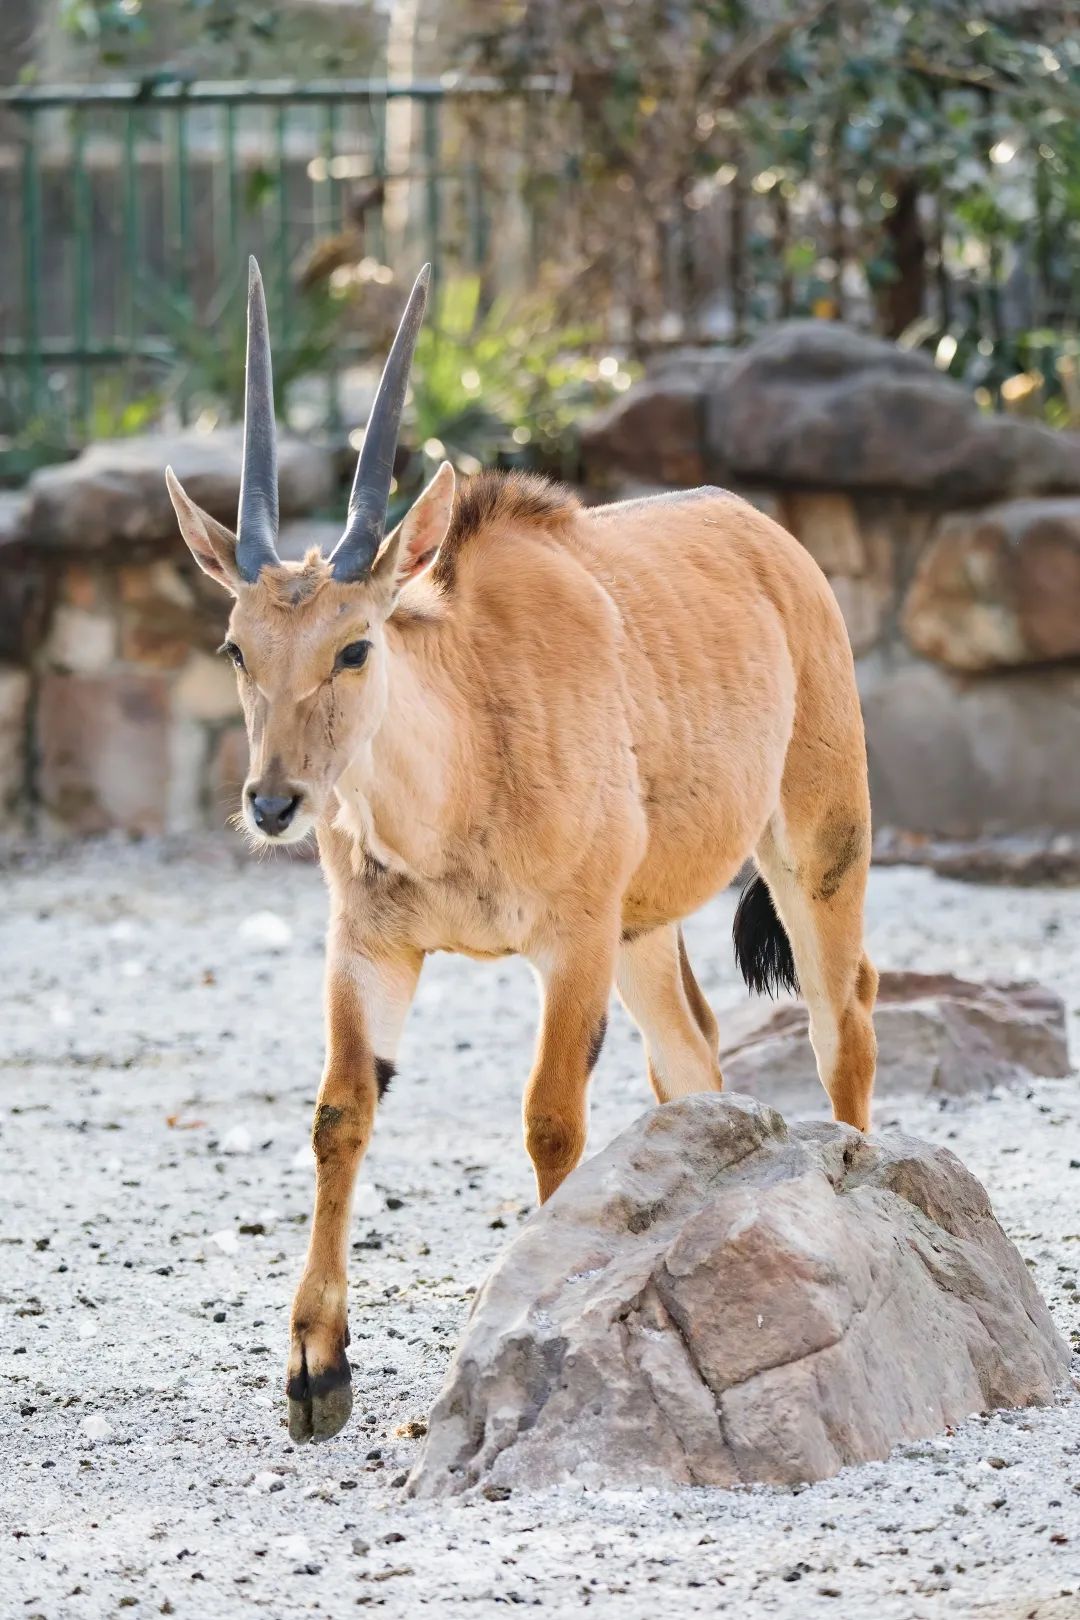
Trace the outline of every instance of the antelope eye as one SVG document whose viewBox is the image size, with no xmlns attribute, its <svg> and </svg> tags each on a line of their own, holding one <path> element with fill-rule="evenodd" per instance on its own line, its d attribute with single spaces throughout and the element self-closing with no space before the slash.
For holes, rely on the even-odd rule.
<svg viewBox="0 0 1080 1620">
<path fill-rule="evenodd" d="M 371 643 L 363 639 L 346 645 L 339 653 L 336 660 L 336 669 L 358 669 L 365 663 Z"/>
<path fill-rule="evenodd" d="M 238 670 L 245 668 L 243 655 L 239 647 L 234 643 L 227 640 L 223 644 L 219 651 L 229 656 Z"/>
</svg>

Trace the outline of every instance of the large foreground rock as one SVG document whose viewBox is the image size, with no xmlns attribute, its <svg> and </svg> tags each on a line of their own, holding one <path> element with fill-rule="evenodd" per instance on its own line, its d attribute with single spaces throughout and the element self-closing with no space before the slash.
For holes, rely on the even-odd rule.
<svg viewBox="0 0 1080 1620">
<path fill-rule="evenodd" d="M 1064 1004 L 1058 995 L 1035 982 L 970 982 L 945 973 L 885 972 L 881 976 L 874 1018 L 879 1050 L 875 1092 L 879 1097 L 911 1092 L 955 1095 L 984 1093 L 996 1086 L 1025 1083 L 1036 1077 L 1062 1077 L 1070 1073 Z M 827 1106 L 808 1036 L 808 1015 L 802 1002 L 785 1001 L 770 1007 L 756 1003 L 745 1013 L 726 1020 L 721 1065 L 726 1085 L 787 1111 Z"/>
<path fill-rule="evenodd" d="M 164 481 L 165 466 L 171 464 L 190 496 L 218 519 L 234 527 L 236 521 L 241 467 L 242 433 L 232 428 L 213 433 L 152 434 L 94 444 L 72 462 L 38 471 L 31 480 L 24 527 L 35 543 L 87 551 L 118 541 L 164 544 L 178 538 L 176 522 Z M 282 433 L 278 440 L 279 499 L 282 517 L 307 513 L 330 503 L 335 489 L 335 470 L 331 452 Z"/>
<path fill-rule="evenodd" d="M 978 1410 L 1046 1402 L 1067 1375 L 1068 1355 L 1019 1255 L 999 1228 L 982 1187 L 948 1151 L 899 1136 L 878 1141 L 837 1125 L 786 1126 L 780 1115 L 746 1098 L 703 1094 L 653 1110 L 577 1171 L 523 1227 L 478 1295 L 409 1484 L 415 1496 L 453 1494 L 473 1486 L 540 1487 L 573 1478 L 593 1486 L 794 1482 L 826 1478 L 847 1464 L 885 1456 L 898 1441 L 928 1436 Z"/>
</svg>

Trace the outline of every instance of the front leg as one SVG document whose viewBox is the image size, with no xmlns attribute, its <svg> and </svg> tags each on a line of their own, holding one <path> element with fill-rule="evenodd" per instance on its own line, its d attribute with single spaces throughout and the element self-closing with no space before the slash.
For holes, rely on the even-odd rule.
<svg viewBox="0 0 1080 1620">
<path fill-rule="evenodd" d="M 545 985 L 538 1051 L 525 1095 L 524 1115 L 526 1147 L 535 1169 L 539 1202 L 547 1200 L 579 1161 L 585 1145 L 587 1130 L 586 1088 L 604 1038 L 616 948 L 617 924 L 599 937 L 580 936 L 560 943 L 552 961 L 539 967 Z"/>
<path fill-rule="evenodd" d="M 315 1204 L 305 1269 L 293 1303 L 287 1385 L 290 1435 L 295 1442 L 333 1437 L 345 1424 L 352 1408 L 351 1376 L 347 1355 L 347 1252 L 350 1206 L 357 1170 L 371 1138 L 377 1101 L 391 1078 L 398 1040 L 419 976 L 422 954 L 377 958 L 353 948 L 340 932 L 330 932 L 326 979 L 326 1063 L 314 1114 L 313 1143 L 316 1162 Z"/>
</svg>

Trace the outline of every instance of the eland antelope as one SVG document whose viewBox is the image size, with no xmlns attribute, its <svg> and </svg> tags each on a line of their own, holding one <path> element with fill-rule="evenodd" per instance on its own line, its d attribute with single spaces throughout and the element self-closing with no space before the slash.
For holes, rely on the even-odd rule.
<svg viewBox="0 0 1080 1620">
<path fill-rule="evenodd" d="M 198 564 L 234 597 L 224 651 L 235 662 L 251 753 L 241 815 L 254 839 L 284 845 L 315 834 L 331 899 L 326 970 L 326 1061 L 314 1116 L 315 1200 L 309 1251 L 293 1307 L 287 1389 L 293 1439 L 334 1435 L 351 1412 L 346 1261 L 350 1197 L 426 954 L 443 949 L 484 959 L 519 953 L 534 965 L 544 992 L 538 1046 L 524 1096 L 524 1132 L 541 1202 L 552 1195 L 584 1152 L 588 1079 L 601 1047 L 612 983 L 644 1035 L 651 1086 L 659 1102 L 721 1087 L 717 1023 L 694 977 L 679 924 L 754 860 L 757 870 L 736 911 L 735 956 L 751 989 L 802 988 L 819 1075 L 838 1119 L 867 1130 L 876 1054 L 872 1015 L 878 977 L 863 948 L 863 905 L 871 843 L 864 733 L 845 624 L 824 576 L 797 540 L 740 498 L 709 488 L 587 509 L 568 490 L 529 475 L 480 473 L 459 488 L 446 461 L 389 537 L 384 532 L 399 426 L 429 279 L 425 268 L 413 288 L 377 391 L 355 474 L 344 535 L 331 555 L 279 561 L 276 453 L 269 339 L 261 277 L 250 263 L 244 444 L 237 533 L 211 518 L 166 474 L 181 532 Z"/>
</svg>

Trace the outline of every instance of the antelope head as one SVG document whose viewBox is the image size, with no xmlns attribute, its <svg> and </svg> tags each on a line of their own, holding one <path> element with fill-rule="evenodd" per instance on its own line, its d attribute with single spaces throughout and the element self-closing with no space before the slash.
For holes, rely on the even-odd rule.
<svg viewBox="0 0 1080 1620">
<path fill-rule="evenodd" d="M 388 661 L 384 627 L 405 584 L 430 568 L 449 523 L 454 493 L 454 469 L 445 461 L 401 524 L 385 538 L 386 509 L 411 362 L 426 303 L 430 266 L 420 272 L 407 304 L 378 387 L 352 485 L 344 534 L 329 557 L 312 549 L 302 562 L 283 562 L 276 552 L 279 512 L 272 373 L 265 299 L 257 263 L 250 259 L 243 455 L 237 531 L 232 532 L 191 501 L 170 467 L 165 476 L 182 534 L 198 565 L 235 598 L 222 651 L 235 663 L 250 749 L 249 772 L 243 788 L 242 818 L 253 837 L 286 844 L 302 840 L 328 811 L 336 782 L 377 733 L 387 706 Z"/>
</svg>

